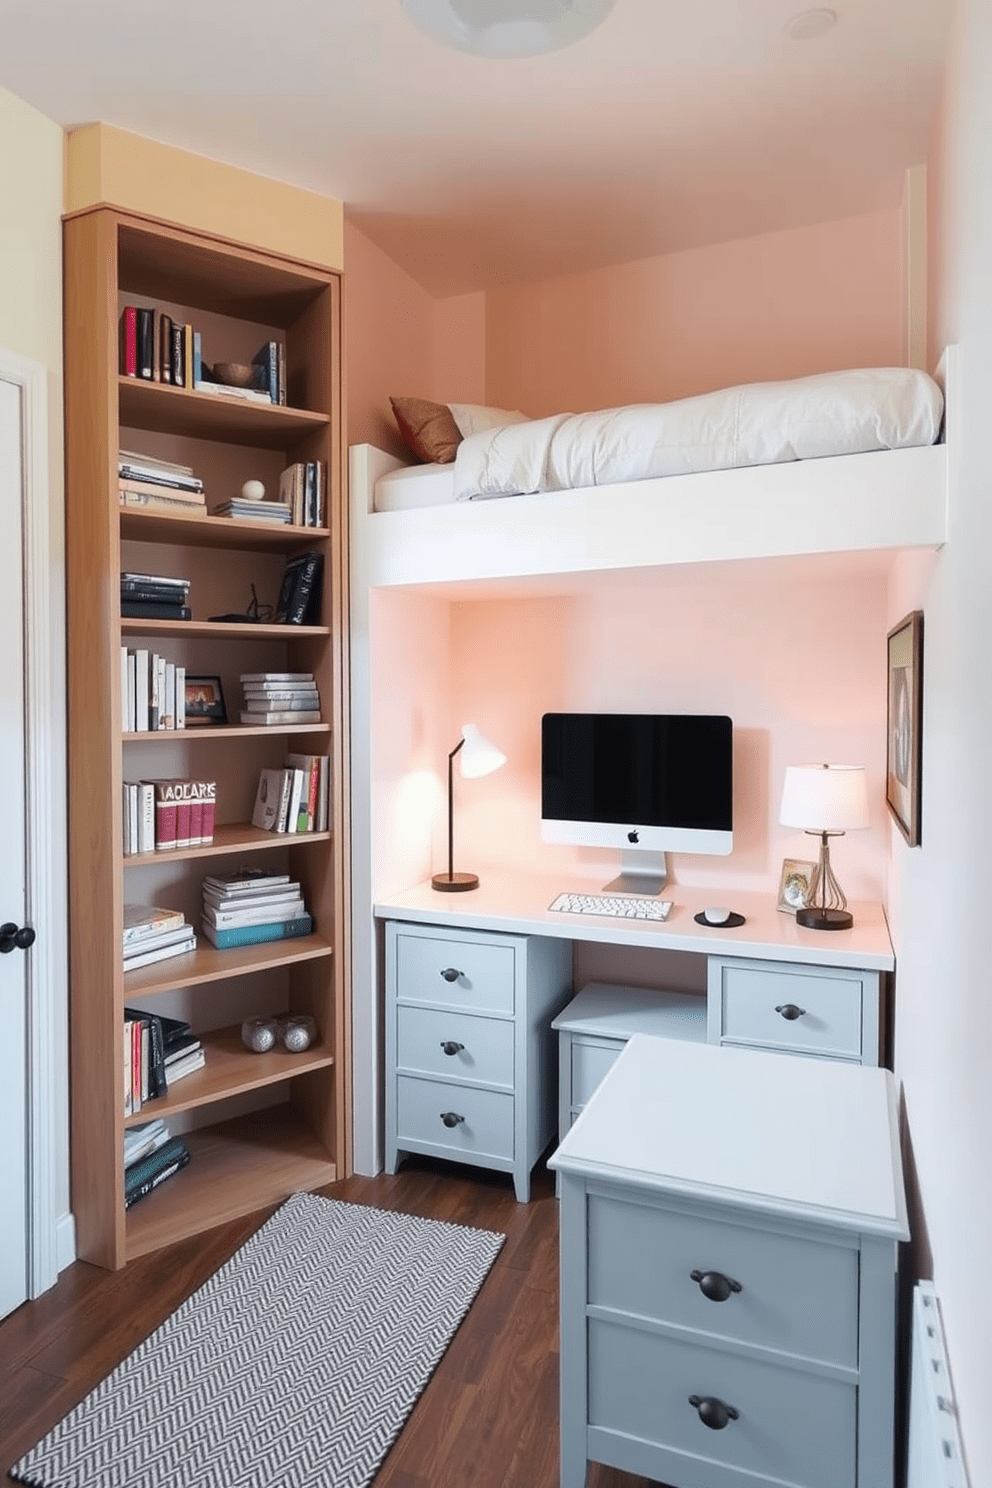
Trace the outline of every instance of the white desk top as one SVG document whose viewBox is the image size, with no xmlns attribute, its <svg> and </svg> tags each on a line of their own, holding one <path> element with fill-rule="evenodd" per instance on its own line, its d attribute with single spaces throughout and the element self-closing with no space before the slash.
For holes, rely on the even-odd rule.
<svg viewBox="0 0 992 1488">
<path fill-rule="evenodd" d="M 550 1167 L 585 1178 L 604 1178 L 655 1191 L 697 1198 L 904 1241 L 909 1235 L 900 1163 L 895 1087 L 890 1071 L 833 1061 L 786 1057 L 771 1052 L 674 1041 L 637 1034 L 630 1040 L 550 1161 Z"/>
<path fill-rule="evenodd" d="M 896 963 L 883 908 L 878 902 L 851 903 L 854 927 L 841 931 L 815 931 L 798 926 L 793 915 L 777 911 L 773 894 L 692 888 L 673 883 L 660 896 L 675 901 L 667 922 L 631 922 L 599 916 L 552 913 L 546 908 L 560 892 L 598 892 L 599 882 L 565 876 L 492 871 L 480 871 L 480 888 L 462 893 L 435 892 L 427 881 L 374 904 L 375 916 L 428 924 L 560 937 L 572 940 L 619 944 L 869 970 L 892 970 Z M 746 916 L 744 925 L 733 929 L 697 925 L 692 916 L 717 901 Z"/>
</svg>

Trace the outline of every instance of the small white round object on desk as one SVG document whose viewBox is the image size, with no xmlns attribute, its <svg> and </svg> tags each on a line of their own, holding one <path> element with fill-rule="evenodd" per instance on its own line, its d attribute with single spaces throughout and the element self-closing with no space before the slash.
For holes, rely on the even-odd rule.
<svg viewBox="0 0 992 1488">
<path fill-rule="evenodd" d="M 264 499 L 265 495 L 265 486 L 260 480 L 248 480 L 243 485 L 241 489 L 241 497 L 250 501 L 260 501 Z"/>
<path fill-rule="evenodd" d="M 704 917 L 708 923 L 715 924 L 724 924 L 730 918 L 731 914 L 730 909 L 725 907 L 708 907 L 703 910 Z"/>
</svg>

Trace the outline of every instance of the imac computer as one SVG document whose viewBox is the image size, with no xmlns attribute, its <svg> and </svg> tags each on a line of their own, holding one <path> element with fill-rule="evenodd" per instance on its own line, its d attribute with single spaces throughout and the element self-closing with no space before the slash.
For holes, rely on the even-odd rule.
<svg viewBox="0 0 992 1488">
<path fill-rule="evenodd" d="M 542 718 L 542 839 L 549 842 L 621 850 L 621 876 L 604 887 L 609 893 L 659 894 L 667 879 L 666 851 L 728 855 L 732 849 L 732 720 L 721 715 L 547 713 Z"/>
</svg>

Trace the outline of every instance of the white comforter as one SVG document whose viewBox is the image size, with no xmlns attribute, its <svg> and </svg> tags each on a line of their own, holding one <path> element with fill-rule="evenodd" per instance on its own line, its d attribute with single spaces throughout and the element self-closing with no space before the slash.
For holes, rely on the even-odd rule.
<svg viewBox="0 0 992 1488">
<path fill-rule="evenodd" d="M 913 369 L 883 368 L 828 373 L 784 382 L 745 385 L 666 404 L 637 405 L 576 415 L 564 414 L 488 430 L 469 436 L 459 446 L 455 462 L 455 499 L 460 501 L 586 487 L 664 476 L 928 444 L 938 439 L 943 408 L 941 389 L 925 373 Z"/>
</svg>

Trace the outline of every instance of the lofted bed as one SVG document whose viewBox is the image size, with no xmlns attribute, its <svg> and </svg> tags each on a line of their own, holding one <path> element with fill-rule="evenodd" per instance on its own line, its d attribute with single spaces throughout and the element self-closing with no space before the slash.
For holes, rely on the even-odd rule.
<svg viewBox="0 0 992 1488">
<path fill-rule="evenodd" d="M 938 442 L 679 474 L 496 499 L 458 500 L 417 490 L 434 479 L 437 467 L 417 467 L 365 443 L 350 449 L 352 656 L 352 801 L 358 828 L 354 834 L 353 890 L 355 1106 L 369 1124 L 356 1130 L 356 1162 L 361 1171 L 377 1171 L 379 1066 L 378 955 L 371 902 L 430 876 L 430 836 L 422 804 L 414 816 L 398 782 L 403 773 L 389 697 L 396 675 L 384 684 L 379 652 L 373 657 L 374 594 L 420 596 L 420 602 L 552 594 L 566 587 L 594 585 L 600 575 L 721 562 L 864 554 L 887 555 L 910 549 L 938 549 L 947 537 L 948 454 L 954 447 L 956 349 L 947 350 L 936 375 L 944 413 Z M 418 675 L 399 711 L 419 720 L 418 758 L 432 762 L 441 742 L 431 734 L 448 709 Z M 405 664 L 416 666 L 425 643 L 412 634 L 403 637 Z"/>
</svg>

